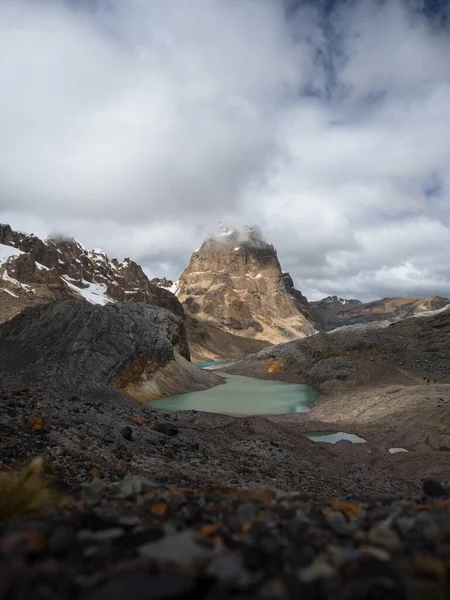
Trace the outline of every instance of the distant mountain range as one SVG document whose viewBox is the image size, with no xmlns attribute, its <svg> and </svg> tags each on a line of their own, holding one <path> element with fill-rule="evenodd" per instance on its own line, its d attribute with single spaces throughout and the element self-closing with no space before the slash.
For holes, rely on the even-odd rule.
<svg viewBox="0 0 450 600">
<path fill-rule="evenodd" d="M 449 298 L 437 296 L 431 296 L 423 298 L 404 298 L 400 297 L 388 298 L 365 303 L 355 299 L 343 299 L 336 296 L 330 296 L 320 301 L 310 303 L 311 313 L 321 330 L 330 331 L 340 327 L 358 324 L 364 324 L 385 321 L 396 321 L 441 309 L 450 304 Z"/>
<path fill-rule="evenodd" d="M 27 307 L 65 297 L 70 297 L 100 305 L 118 301 L 137 301 L 168 309 L 186 320 L 193 360 L 236 359 L 269 345 L 312 335 L 319 331 L 329 331 L 343 326 L 381 321 L 394 321 L 441 309 L 450 303 L 447 298 L 432 296 L 425 298 L 388 298 L 364 304 L 358 300 L 330 296 L 318 302 L 308 302 L 304 295 L 296 289 L 289 273 L 283 273 L 274 247 L 264 240 L 259 229 L 250 227 L 239 232 L 222 224 L 217 233 L 208 237 L 192 255 L 190 262 L 178 281 L 154 278 L 151 282 L 140 266 L 128 257 L 123 260 L 111 259 L 99 249 L 88 250 L 76 239 L 52 238 L 44 241 L 35 236 L 15 231 L 8 225 L 0 225 L 0 322 L 7 320 Z"/>
</svg>

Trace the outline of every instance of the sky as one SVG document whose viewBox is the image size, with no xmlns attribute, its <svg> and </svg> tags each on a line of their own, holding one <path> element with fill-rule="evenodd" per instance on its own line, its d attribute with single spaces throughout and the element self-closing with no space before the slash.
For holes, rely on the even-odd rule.
<svg viewBox="0 0 450 600">
<path fill-rule="evenodd" d="M 0 221 L 43 237 L 55 233 L 77 237 L 88 247 L 102 247 L 110 257 L 132 257 L 152 276 L 178 278 L 193 252 L 220 220 L 260 226 L 267 241 L 276 246 L 283 270 L 290 272 L 297 287 L 312 301 L 331 294 L 368 300 L 389 296 L 450 295 L 450 9 L 448 0 L 132 0 L 0 0 Z"/>
</svg>

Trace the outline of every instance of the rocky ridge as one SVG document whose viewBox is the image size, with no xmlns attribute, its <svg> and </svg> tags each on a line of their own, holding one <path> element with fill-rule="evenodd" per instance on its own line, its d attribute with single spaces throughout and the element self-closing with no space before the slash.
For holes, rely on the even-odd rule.
<svg viewBox="0 0 450 600">
<path fill-rule="evenodd" d="M 450 299 L 438 296 L 431 296 L 423 298 L 405 298 L 399 297 L 385 298 L 371 302 L 365 303 L 355 299 L 346 299 L 330 296 L 318 302 L 309 302 L 311 317 L 315 320 L 322 331 L 331 331 L 340 327 L 358 324 L 365 324 L 381 322 L 393 322 L 410 317 L 417 316 L 441 309 L 450 304 Z"/>
<path fill-rule="evenodd" d="M 66 299 L 25 309 L 22 313 L 0 325 L 0 374 L 3 384 L 39 385 L 47 389 L 61 389 L 72 394 L 102 392 L 122 397 L 122 394 L 143 402 L 188 391 L 200 390 L 222 383 L 222 379 L 211 373 L 198 369 L 189 362 L 190 354 L 183 320 L 168 310 L 136 302 L 118 302 L 100 306 L 72 299 Z"/>
<path fill-rule="evenodd" d="M 248 227 L 243 233 L 223 226 L 217 235 L 210 236 L 192 256 L 189 265 L 181 275 L 177 297 L 183 305 L 187 314 L 201 322 L 213 325 L 225 331 L 242 336 L 276 343 L 313 334 L 316 330 L 308 319 L 309 309 L 307 299 L 293 285 L 290 275 L 282 273 L 275 248 L 263 240 L 261 233 L 257 227 Z"/>
<path fill-rule="evenodd" d="M 322 333 L 299 340 L 266 348 L 227 368 L 228 372 L 278 379 L 321 386 L 361 386 L 400 380 L 407 381 L 415 373 L 419 380 L 438 377 L 440 381 L 450 378 L 450 308 L 431 316 L 406 319 L 387 325 L 370 327 L 363 325 L 351 326 L 327 333 Z"/>
<path fill-rule="evenodd" d="M 168 309 L 180 317 L 184 316 L 183 308 L 171 292 L 150 282 L 140 266 L 129 258 L 119 261 L 115 259 L 110 260 L 100 249 L 87 250 L 80 242 L 74 239 L 53 238 L 43 241 L 35 236 L 13 231 L 10 226 L 0 224 L 0 321 L 4 321 L 26 307 L 60 298 L 69 297 L 83 299 L 90 303 L 104 305 L 110 302 L 123 301 L 143 302 Z"/>
</svg>

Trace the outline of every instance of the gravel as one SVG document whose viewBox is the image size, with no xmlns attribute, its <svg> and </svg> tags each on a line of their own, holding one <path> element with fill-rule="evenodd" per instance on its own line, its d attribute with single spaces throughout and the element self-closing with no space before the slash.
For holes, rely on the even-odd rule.
<svg viewBox="0 0 450 600">
<path fill-rule="evenodd" d="M 66 500 L 51 514 L 44 517 L 0 524 L 0 600 L 117 600 L 128 597 L 134 600 L 160 599 L 295 598 L 344 600 L 446 598 L 450 597 L 450 502 L 448 497 L 436 499 L 423 493 L 413 497 L 359 497 L 335 499 L 307 492 L 285 493 L 267 488 L 243 491 L 225 487 L 195 488 L 174 488 L 129 475 L 123 480 L 115 482 L 99 479 L 71 489 Z M 86 499 L 98 498 L 94 504 Z"/>
</svg>

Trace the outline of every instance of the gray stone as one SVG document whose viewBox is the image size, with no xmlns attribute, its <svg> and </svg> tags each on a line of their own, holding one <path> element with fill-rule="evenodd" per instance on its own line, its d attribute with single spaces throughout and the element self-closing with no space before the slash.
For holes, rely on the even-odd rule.
<svg viewBox="0 0 450 600">
<path fill-rule="evenodd" d="M 130 600 L 160 600 L 195 597 L 195 587 L 196 577 L 185 573 L 168 572 L 157 575 L 143 574 L 133 574 L 114 581 L 109 582 L 89 597 L 89 600 L 123 600 L 127 598 Z"/>
<path fill-rule="evenodd" d="M 111 543 L 122 536 L 124 534 L 124 530 L 121 528 L 110 528 L 103 530 L 96 531 L 86 530 L 82 530 L 78 532 L 77 537 L 81 542 L 102 543 Z"/>
<path fill-rule="evenodd" d="M 165 422 L 160 422 L 155 425 L 154 430 L 167 436 L 172 437 L 176 436 L 179 432 L 179 428 L 175 425 Z"/>
<path fill-rule="evenodd" d="M 422 487 L 424 494 L 430 497 L 449 497 L 449 490 L 436 478 L 428 478 L 423 481 Z"/>
<path fill-rule="evenodd" d="M 120 430 L 121 435 L 127 440 L 129 441 L 133 441 L 132 440 L 133 431 L 131 427 L 127 426 Z"/>
<path fill-rule="evenodd" d="M 131 497 L 135 495 L 144 493 L 149 491 L 155 488 L 156 484 L 150 480 L 142 476 L 132 474 L 128 473 L 120 483 L 119 486 L 119 492 L 121 496 L 126 497 Z"/>
<path fill-rule="evenodd" d="M 82 493 L 81 497 L 85 504 L 89 507 L 93 507 L 98 505 L 104 497 L 109 484 L 106 481 L 99 478 L 95 478 L 89 483 L 82 485 Z"/>
<path fill-rule="evenodd" d="M 144 557 L 159 560 L 189 561 L 193 559 L 203 559 L 213 557 L 215 552 L 210 549 L 197 544 L 193 537 L 194 530 L 188 530 L 165 537 L 158 541 L 149 543 L 140 547 L 139 554 Z"/>
</svg>

